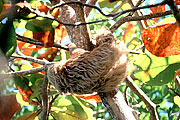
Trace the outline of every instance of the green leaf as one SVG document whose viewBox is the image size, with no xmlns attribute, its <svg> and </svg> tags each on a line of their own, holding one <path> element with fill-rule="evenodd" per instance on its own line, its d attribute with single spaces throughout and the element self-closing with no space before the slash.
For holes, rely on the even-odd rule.
<svg viewBox="0 0 180 120">
<path fill-rule="evenodd" d="M 83 108 L 80 104 L 79 101 L 74 97 L 69 95 L 65 97 L 71 101 L 73 106 L 74 106 L 75 111 L 78 111 L 78 115 L 82 118 L 87 119 L 87 115 Z"/>
<path fill-rule="evenodd" d="M 36 110 L 38 111 L 35 111 L 31 113 L 24 114 L 24 115 L 16 119 L 17 120 L 38 120 L 38 116 L 40 112 L 40 110 Z"/>
<path fill-rule="evenodd" d="M 14 52 L 17 45 L 16 40 L 16 35 L 15 30 L 13 24 L 12 24 L 8 22 L 6 23 L 8 24 L 0 24 L 0 36 L 1 42 L 0 47 L 4 54 L 8 57 L 14 53 L 12 52 Z"/>
<path fill-rule="evenodd" d="M 34 32 L 45 32 L 53 30 L 52 24 L 53 22 L 53 20 L 48 19 L 44 18 L 40 18 L 38 19 L 33 19 L 27 22 L 26 26 L 25 27 L 26 29 L 31 31 Z"/>
<path fill-rule="evenodd" d="M 99 0 L 98 3 L 101 8 L 107 7 L 110 8 L 114 8 L 115 4 L 116 6 L 119 1 L 111 2 L 110 2 L 107 0 Z"/>
<path fill-rule="evenodd" d="M 93 115 L 93 110 L 86 104 L 89 104 L 85 102 L 80 100 L 79 98 L 69 95 L 65 95 L 67 96 L 59 96 L 55 101 L 53 104 L 53 106 L 54 108 L 50 110 L 54 111 L 53 115 L 57 117 L 55 118 L 58 120 L 61 118 L 63 118 L 67 120 L 70 119 L 76 120 L 77 119 L 90 120 L 94 120 Z"/>
<path fill-rule="evenodd" d="M 81 120 L 81 119 L 78 115 L 76 111 L 72 111 L 66 108 L 67 107 L 60 108 L 56 107 L 52 107 L 51 110 L 53 112 L 51 112 L 54 116 L 56 119 L 57 120 Z"/>
<path fill-rule="evenodd" d="M 37 97 L 37 98 L 40 96 L 41 92 L 41 88 L 36 88 L 38 89 L 35 89 L 33 93 L 30 97 L 30 99 L 29 103 L 32 103 L 32 100 Z"/>
<path fill-rule="evenodd" d="M 76 101 L 78 101 L 78 102 L 81 106 L 86 114 L 87 115 L 82 115 L 86 117 L 85 119 L 92 120 L 96 118 L 93 118 L 93 111 L 90 107 L 89 105 L 88 107 L 88 103 L 84 101 L 83 102 L 80 98 L 73 96 Z"/>
<path fill-rule="evenodd" d="M 42 86 L 43 79 L 44 75 L 40 73 L 33 73 L 35 74 L 31 74 L 30 78 L 31 84 L 32 82 L 32 87 L 36 87 L 34 88 Z"/>
<path fill-rule="evenodd" d="M 29 79 L 27 79 L 26 77 L 23 77 L 24 81 L 20 77 L 14 77 L 15 84 L 20 87 L 21 89 L 28 89 L 27 85 L 25 84 L 25 82 L 28 84 L 29 84 Z M 24 82 L 24 81 L 26 81 Z"/>
<path fill-rule="evenodd" d="M 135 77 L 142 81 L 147 83 L 149 85 L 163 85 L 167 83 L 172 81 L 174 77 L 175 73 L 175 71 L 179 69 L 180 67 L 180 61 L 179 59 L 180 55 L 173 56 L 167 57 L 157 57 L 149 53 L 147 54 L 138 56 L 134 63 L 137 67 L 137 70 L 135 72 Z"/>
</svg>

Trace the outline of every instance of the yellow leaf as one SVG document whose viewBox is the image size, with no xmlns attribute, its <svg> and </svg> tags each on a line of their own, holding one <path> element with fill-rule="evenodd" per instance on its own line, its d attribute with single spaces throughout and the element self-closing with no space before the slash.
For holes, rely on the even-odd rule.
<svg viewBox="0 0 180 120">
<path fill-rule="evenodd" d="M 166 18 L 161 21 L 155 24 L 158 25 L 165 24 L 173 22 L 177 22 L 176 21 L 174 17 L 168 17 Z"/>
<path fill-rule="evenodd" d="M 28 31 L 24 32 L 23 36 L 31 38 L 33 38 L 33 34 L 32 31 L 26 30 Z"/>
<path fill-rule="evenodd" d="M 180 97 L 179 96 L 175 96 L 174 99 L 174 103 L 178 105 L 180 108 Z"/>
<path fill-rule="evenodd" d="M 62 60 L 66 60 L 67 59 L 65 50 L 61 49 L 60 52 L 61 52 L 61 56 Z"/>
<path fill-rule="evenodd" d="M 18 92 L 17 91 L 16 97 L 18 104 L 19 102 L 21 106 L 30 106 L 30 104 L 29 103 L 24 101 L 20 93 Z"/>
<path fill-rule="evenodd" d="M 22 60 L 21 62 L 24 64 L 21 66 L 21 70 L 27 70 L 32 68 L 32 66 L 29 62 Z"/>
<path fill-rule="evenodd" d="M 135 28 L 133 24 L 131 23 L 133 22 L 128 22 L 128 23 L 125 30 L 124 35 L 122 37 L 122 41 L 124 41 L 124 43 L 129 43 L 131 40 L 134 33 L 135 35 Z"/>
</svg>

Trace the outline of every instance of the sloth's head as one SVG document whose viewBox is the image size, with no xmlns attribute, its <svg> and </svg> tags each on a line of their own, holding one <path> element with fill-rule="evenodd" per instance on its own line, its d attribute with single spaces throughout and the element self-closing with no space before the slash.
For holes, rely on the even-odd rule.
<svg viewBox="0 0 180 120">
<path fill-rule="evenodd" d="M 109 29 L 110 28 L 103 26 L 105 27 L 103 27 L 99 30 L 97 30 L 95 38 L 96 40 L 96 45 L 98 46 L 103 44 L 104 43 L 112 43 L 115 39 L 112 33 Z"/>
</svg>

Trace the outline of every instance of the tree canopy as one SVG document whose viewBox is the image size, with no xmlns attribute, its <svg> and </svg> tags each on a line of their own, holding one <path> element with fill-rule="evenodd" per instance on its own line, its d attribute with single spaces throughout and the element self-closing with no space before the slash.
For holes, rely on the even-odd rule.
<svg viewBox="0 0 180 120">
<path fill-rule="evenodd" d="M 64 95 L 60 95 L 58 91 L 47 81 L 47 69 L 50 64 L 63 60 L 68 60 L 71 56 L 67 47 L 70 42 L 74 43 L 80 48 L 90 51 L 96 47 L 94 36 L 97 30 L 103 26 L 107 26 L 118 40 L 125 43 L 129 51 L 128 57 L 129 61 L 129 73 L 127 79 L 119 85 L 118 89 L 123 95 L 126 103 L 130 108 L 136 120 L 148 120 L 152 119 L 169 120 L 180 119 L 179 109 L 180 105 L 180 84 L 178 75 L 180 75 L 180 61 L 179 63 L 180 45 L 180 15 L 178 7 L 180 0 L 166 0 L 156 1 L 153 3 L 149 0 L 80 0 L 17 0 L 1 0 L 0 3 L 0 86 L 0 117 L 4 120 L 9 119 L 26 120 L 24 119 L 36 120 L 41 119 L 70 120 L 90 120 L 101 119 L 110 120 L 116 117 L 116 114 L 112 115 L 114 111 L 112 106 L 107 107 L 108 100 L 103 100 L 104 95 L 99 94 L 84 95 L 80 95 L 68 93 Z"/>
</svg>

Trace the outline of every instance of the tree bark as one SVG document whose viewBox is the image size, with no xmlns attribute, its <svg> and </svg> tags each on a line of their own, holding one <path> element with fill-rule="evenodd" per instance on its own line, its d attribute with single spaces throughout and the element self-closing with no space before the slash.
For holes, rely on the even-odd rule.
<svg viewBox="0 0 180 120">
<path fill-rule="evenodd" d="M 99 94 L 101 98 L 103 103 L 109 111 L 109 112 L 111 115 L 113 119 L 118 120 L 135 120 L 134 115 L 133 117 L 132 111 L 131 111 L 129 106 L 127 105 L 121 92 L 116 88 L 117 89 L 115 89 L 112 91 L 104 93 L 99 93 Z"/>
</svg>

